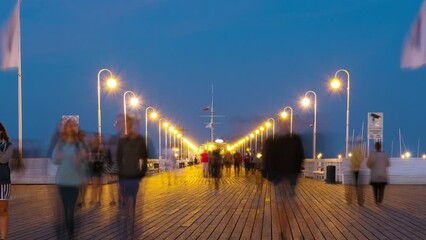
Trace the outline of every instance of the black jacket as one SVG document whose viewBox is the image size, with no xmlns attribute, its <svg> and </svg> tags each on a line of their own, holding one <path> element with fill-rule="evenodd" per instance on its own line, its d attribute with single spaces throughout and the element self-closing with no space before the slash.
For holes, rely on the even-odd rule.
<svg viewBox="0 0 426 240">
<path fill-rule="evenodd" d="M 117 161 L 119 169 L 118 176 L 124 178 L 140 178 L 144 177 L 147 171 L 147 167 L 148 153 L 145 140 L 142 136 L 138 135 L 134 138 L 126 137 L 119 140 L 117 151 Z"/>
<path fill-rule="evenodd" d="M 287 135 L 283 136 L 279 136 L 274 139 L 268 139 L 265 144 L 262 155 L 263 156 L 264 170 L 263 174 L 267 179 L 276 184 L 285 178 L 293 177 L 301 172 L 301 167 L 303 162 L 305 158 L 304 154 L 303 145 L 301 139 L 298 135 L 293 135 L 291 136 Z"/>
</svg>

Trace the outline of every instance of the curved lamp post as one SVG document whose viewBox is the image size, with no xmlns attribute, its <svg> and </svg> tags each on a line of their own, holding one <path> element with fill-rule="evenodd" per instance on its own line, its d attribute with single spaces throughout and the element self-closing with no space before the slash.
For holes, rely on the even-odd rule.
<svg viewBox="0 0 426 240">
<path fill-rule="evenodd" d="M 283 110 L 281 114 L 281 118 L 286 119 L 289 117 L 290 117 L 290 135 L 292 135 L 293 131 L 293 108 L 289 106 L 286 106 Z M 288 114 L 287 110 L 289 110 L 290 114 Z"/>
<path fill-rule="evenodd" d="M 149 117 L 154 120 L 158 118 L 158 114 L 154 108 L 149 106 L 145 109 L 145 138 L 147 148 L 148 146 L 148 111 L 151 110 L 151 115 Z"/>
<path fill-rule="evenodd" d="M 101 96 L 100 98 L 101 92 L 101 86 L 100 81 L 101 83 L 100 77 L 101 79 L 101 73 L 106 71 L 107 72 L 109 73 L 109 78 L 107 81 L 107 87 L 111 89 L 115 88 L 117 86 L 117 82 L 113 77 L 113 76 L 112 72 L 108 69 L 101 69 L 98 73 L 97 81 L 98 109 L 98 134 L 99 142 L 102 143 L 102 126 L 101 121 L 102 123 L 101 110 L 101 100 L 100 102 Z"/>
<path fill-rule="evenodd" d="M 348 158 L 349 148 L 349 131 L 350 111 L 350 75 L 348 71 L 344 69 L 340 69 L 336 71 L 334 77 L 331 81 L 330 84 L 331 88 L 335 90 L 340 88 L 341 86 L 341 81 L 338 77 L 338 74 L 341 72 L 345 73 L 347 76 L 347 104 L 346 109 L 347 107 L 346 116 L 346 155 L 345 153 L 346 158 Z"/>
<path fill-rule="evenodd" d="M 161 155 L 162 143 L 161 132 L 162 124 L 161 126 L 162 121 L 166 121 L 166 119 L 162 118 L 160 118 L 158 124 L 159 143 L 158 158 L 160 161 Z M 167 143 L 165 145 L 167 149 Z M 166 136 L 166 140 L 167 142 L 167 137 Z M 163 123 L 165 124 L 168 122 Z M 167 127 L 166 128 L 167 130 Z"/>
<path fill-rule="evenodd" d="M 272 134 L 274 140 L 275 134 L 275 119 L 273 118 L 268 118 L 267 120 L 272 122 Z"/>
<path fill-rule="evenodd" d="M 317 126 L 317 96 L 315 92 L 313 91 L 310 91 L 306 92 L 304 97 L 302 101 L 302 105 L 306 107 L 308 107 L 310 104 L 310 100 L 309 95 L 313 95 L 314 97 L 314 114 L 313 133 L 313 158 L 315 161 L 316 157 L 316 144 Z"/>
<path fill-rule="evenodd" d="M 127 94 L 131 94 L 133 96 L 130 102 L 131 105 L 134 106 L 138 105 L 139 104 L 139 100 L 137 98 L 135 93 L 131 91 L 125 91 L 123 95 L 123 105 L 124 121 L 125 135 L 129 134 L 128 133 L 127 126 L 127 105 L 126 96 Z"/>
</svg>

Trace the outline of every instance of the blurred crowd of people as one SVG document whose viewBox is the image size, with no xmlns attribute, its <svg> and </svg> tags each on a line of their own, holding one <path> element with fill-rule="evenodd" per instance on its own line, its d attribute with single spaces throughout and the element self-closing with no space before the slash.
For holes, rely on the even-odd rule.
<svg viewBox="0 0 426 240">
<path fill-rule="evenodd" d="M 75 219 L 76 208 L 83 208 L 88 206 L 94 208 L 100 207 L 106 200 L 102 193 L 105 182 L 109 193 L 108 204 L 113 207 L 117 205 L 120 210 L 120 214 L 117 219 L 124 231 L 123 239 L 132 239 L 134 232 L 136 202 L 142 178 L 146 175 L 148 168 L 148 150 L 146 140 L 136 131 L 138 122 L 133 118 L 119 115 L 115 124 L 116 134 L 107 139 L 103 139 L 99 134 L 92 134 L 87 136 L 85 132 L 79 129 L 76 119 L 64 119 L 59 125 L 57 134 L 52 137 L 51 148 L 52 162 L 57 165 L 56 182 L 58 193 L 56 231 L 59 239 L 75 239 L 76 226 Z M 284 188 L 294 197 L 298 176 L 302 170 L 305 157 L 301 139 L 297 134 L 289 135 L 278 135 L 265 141 L 262 147 L 262 151 L 257 153 L 248 149 L 244 152 L 234 151 L 218 148 L 204 151 L 199 155 L 203 177 L 213 179 L 215 188 L 218 193 L 220 177 L 239 177 L 244 168 L 245 176 L 259 174 L 276 186 Z M 364 202 L 363 183 L 361 170 L 365 164 L 371 171 L 370 183 L 373 188 L 373 194 L 376 204 L 382 204 L 384 197 L 384 190 L 388 180 L 387 168 L 391 165 L 388 157 L 382 150 L 382 142 L 375 142 L 374 150 L 366 160 L 361 141 L 351 149 L 350 168 L 352 175 L 352 184 L 347 185 L 346 200 L 351 204 L 353 195 L 356 195 L 357 203 L 362 206 Z M 5 126 L 0 123 L 0 239 L 6 239 L 9 221 L 8 208 L 8 202 L 11 193 L 10 166 L 21 164 L 12 164 L 13 152 Z M 176 168 L 177 161 L 172 150 L 164 160 L 165 169 L 170 173 Z M 124 134 L 125 119 L 127 123 L 127 134 Z M 195 157 L 192 161 L 196 165 L 199 159 Z"/>
<path fill-rule="evenodd" d="M 130 239 L 134 229 L 136 201 L 140 182 L 147 172 L 148 149 L 144 138 L 135 131 L 137 122 L 133 117 L 126 116 L 127 134 L 124 134 L 124 116 L 119 116 L 115 124 L 117 134 L 104 141 L 98 133 L 87 137 L 85 132 L 79 129 L 77 120 L 70 118 L 61 122 L 58 133 L 52 138 L 52 161 L 57 165 L 56 182 L 58 190 L 59 200 L 57 204 L 57 222 L 56 230 L 59 239 L 72 239 L 75 235 L 75 207 L 82 208 L 86 206 L 86 198 L 90 199 L 88 205 L 95 208 L 101 206 L 103 183 L 108 183 L 110 196 L 109 206 L 115 206 L 118 199 L 118 206 L 122 211 L 122 215 L 118 220 L 123 222 L 125 229 L 126 239 Z M 91 196 L 86 196 L 89 184 L 91 188 Z"/>
</svg>

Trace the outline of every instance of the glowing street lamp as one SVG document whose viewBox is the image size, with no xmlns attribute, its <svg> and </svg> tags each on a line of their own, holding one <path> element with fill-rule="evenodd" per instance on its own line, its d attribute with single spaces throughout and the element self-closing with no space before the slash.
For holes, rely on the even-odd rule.
<svg viewBox="0 0 426 240">
<path fill-rule="evenodd" d="M 146 145 L 148 148 L 148 115 L 152 120 L 156 120 L 158 118 L 158 114 L 154 108 L 149 106 L 145 109 L 145 131 Z M 148 114 L 149 111 L 151 111 L 151 114 L 149 116 Z"/>
<path fill-rule="evenodd" d="M 131 91 L 125 91 L 123 95 L 123 103 L 124 121 L 125 135 L 129 134 L 128 133 L 127 124 L 127 103 L 126 98 L 127 94 L 131 94 L 132 96 L 131 101 L 130 99 L 130 104 L 133 108 L 134 107 L 138 106 L 139 102 L 139 100 L 137 98 L 135 93 Z"/>
<path fill-rule="evenodd" d="M 348 158 L 349 148 L 349 133 L 350 105 L 350 75 L 348 71 L 344 69 L 339 69 L 339 70 L 335 72 L 334 78 L 330 81 L 330 85 L 331 89 L 336 90 L 340 89 L 342 84 L 341 85 L 341 81 L 338 77 L 339 72 L 344 72 L 347 76 L 347 104 L 346 109 L 347 107 L 346 116 L 346 155 L 345 153 L 346 158 Z"/>
<path fill-rule="evenodd" d="M 172 134 L 174 130 L 174 127 L 172 126 L 170 126 L 168 130 L 169 130 L 169 138 L 170 148 L 172 148 Z"/>
<path fill-rule="evenodd" d="M 159 139 L 159 144 L 158 157 L 159 161 L 161 157 L 162 141 L 161 134 L 161 130 L 164 125 L 165 129 L 165 149 L 167 149 L 167 130 L 168 124 L 169 123 L 165 122 L 162 124 L 162 121 L 165 121 L 167 120 L 163 118 L 160 118 L 158 123 Z"/>
<path fill-rule="evenodd" d="M 302 104 L 305 108 L 306 107 L 310 106 L 311 101 L 309 97 L 309 95 L 313 95 L 314 97 L 314 114 L 313 133 L 313 157 L 315 161 L 316 155 L 316 144 L 317 126 L 317 96 L 315 92 L 313 91 L 309 91 L 307 92 L 306 92 L 304 97 L 302 100 Z"/>
<path fill-rule="evenodd" d="M 281 118 L 284 119 L 288 119 L 289 115 L 290 117 L 290 135 L 292 135 L 293 129 L 293 108 L 289 106 L 286 106 L 281 113 Z M 287 110 L 289 110 L 290 114 L 288 114 Z"/>
<path fill-rule="evenodd" d="M 268 118 L 267 121 L 268 121 L 266 125 L 265 125 L 268 129 L 270 127 L 270 123 L 268 122 L 272 122 L 272 128 L 273 140 L 275 136 L 275 119 L 273 118 Z M 269 124 L 269 127 L 268 126 Z"/>
<path fill-rule="evenodd" d="M 101 100 L 100 102 L 101 96 L 100 98 L 101 92 L 101 82 L 100 84 L 101 73 L 106 71 L 107 72 L 109 73 L 109 77 L 106 85 L 108 89 L 112 89 L 116 88 L 118 84 L 116 80 L 117 79 L 114 79 L 112 72 L 108 69 L 101 69 L 98 73 L 97 83 L 98 111 L 98 134 L 99 142 L 102 143 L 102 126 L 101 121 L 102 123 L 101 110 Z"/>
</svg>

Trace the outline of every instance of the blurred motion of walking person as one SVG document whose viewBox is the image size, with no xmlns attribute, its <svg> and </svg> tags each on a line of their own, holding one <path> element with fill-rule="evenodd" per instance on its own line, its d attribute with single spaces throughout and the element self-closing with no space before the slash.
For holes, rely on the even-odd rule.
<svg viewBox="0 0 426 240">
<path fill-rule="evenodd" d="M 102 176 L 104 171 L 104 167 L 105 163 L 110 162 L 111 155 L 109 150 L 105 146 L 101 144 L 97 135 L 93 135 L 91 139 L 89 145 L 90 149 L 89 166 L 92 185 L 92 194 L 90 204 L 98 207 L 101 206 L 102 186 Z"/>
<path fill-rule="evenodd" d="M 376 204 L 381 204 L 383 201 L 385 185 L 387 184 L 388 180 L 388 167 L 390 166 L 390 162 L 386 153 L 382 152 L 382 145 L 379 141 L 374 144 L 375 151 L 371 153 L 367 161 L 367 167 L 371 169 L 371 175 L 370 182 L 373 188 L 374 199 Z"/>
<path fill-rule="evenodd" d="M 235 176 L 239 176 L 240 172 L 241 164 L 243 158 L 241 154 L 237 151 L 238 152 L 235 152 L 233 156 L 234 164 L 234 172 Z"/>
<path fill-rule="evenodd" d="M 347 191 L 347 202 L 350 203 L 352 202 L 353 188 L 355 188 L 355 192 L 357 199 L 358 204 L 361 206 L 364 204 L 363 188 L 360 177 L 360 173 L 361 165 L 364 160 L 364 154 L 362 148 L 362 141 L 358 139 L 356 146 L 351 150 L 350 165 L 351 170 L 353 179 L 353 187 L 348 186 Z"/>
<path fill-rule="evenodd" d="M 244 163 L 245 172 L 246 176 L 250 171 L 251 163 L 251 154 L 249 152 L 245 152 L 247 153 L 245 154 L 243 159 Z"/>
<path fill-rule="evenodd" d="M 290 135 L 279 136 L 274 139 L 268 139 L 265 144 L 262 156 L 263 156 L 264 170 L 264 176 L 273 183 L 277 185 L 282 183 L 286 180 L 290 181 L 290 193 L 292 196 L 295 192 L 295 188 L 297 183 L 297 178 L 301 171 L 301 167 L 304 160 L 304 154 L 303 145 L 300 137 L 295 134 Z"/>
<path fill-rule="evenodd" d="M 227 176 L 230 176 L 231 172 L 231 168 L 232 162 L 233 157 L 229 151 L 227 151 L 224 157 L 224 163 L 226 171 Z"/>
<path fill-rule="evenodd" d="M 12 144 L 9 140 L 8 136 L 7 131 L 2 123 L 0 123 L 0 235 L 1 239 L 6 239 L 8 231 L 9 225 L 9 217 L 8 208 L 9 200 L 11 192 L 11 188 L 10 169 L 9 164 L 11 160 L 12 156 Z"/>
<path fill-rule="evenodd" d="M 85 165 L 83 161 L 87 157 L 87 153 L 83 145 L 78 138 L 78 124 L 73 120 L 67 120 L 63 125 L 59 142 L 56 145 L 54 149 L 52 158 L 54 163 L 58 165 L 56 180 L 62 205 L 63 215 L 63 219 L 57 219 L 60 224 L 57 229 L 58 238 L 62 239 L 66 236 L 73 238 L 75 231 L 74 215 L 76 203 L 78 196 L 80 187 L 84 180 Z"/>
<path fill-rule="evenodd" d="M 258 161 L 258 160 L 256 152 L 253 152 L 250 157 L 250 167 L 252 174 L 255 174 L 256 168 L 256 164 Z"/>
<path fill-rule="evenodd" d="M 88 165 L 89 165 L 88 158 L 90 156 L 86 155 L 88 156 L 86 158 L 81 160 L 82 168 L 81 168 L 83 172 L 82 171 L 83 180 L 82 184 L 80 186 L 79 197 L 78 195 L 77 205 L 80 209 L 81 208 L 85 206 L 85 200 L 87 191 L 87 187 L 90 176 L 89 168 Z M 79 130 L 78 133 L 78 139 L 84 149 L 87 153 L 90 151 L 85 139 L 86 135 L 85 131 Z"/>
<path fill-rule="evenodd" d="M 216 194 L 219 189 L 219 182 L 221 175 L 221 160 L 220 149 L 219 151 L 218 149 L 213 151 L 209 160 L 209 161 L 211 165 L 211 175 L 214 180 L 215 188 L 216 192 Z"/>
<path fill-rule="evenodd" d="M 203 177 L 208 177 L 209 175 L 209 163 L 208 165 L 209 159 L 209 155 L 206 149 L 200 156 L 201 160 L 202 168 Z"/>
<path fill-rule="evenodd" d="M 118 184 L 117 177 L 119 169 L 118 170 L 117 153 L 118 143 L 120 139 L 124 137 L 125 130 L 124 129 L 124 114 L 118 115 L 114 124 L 114 127 L 116 131 L 116 134 L 111 136 L 108 140 L 108 150 L 110 153 L 110 158 L 107 158 L 107 162 L 104 162 L 104 166 L 105 180 L 106 181 L 110 198 L 109 206 L 116 206 L 115 196 L 118 196 L 118 202 L 121 203 L 121 197 L 118 190 Z"/>
<path fill-rule="evenodd" d="M 118 173 L 119 179 L 119 189 L 123 203 L 122 208 L 124 215 L 126 234 L 130 234 L 127 239 L 132 239 L 134 232 L 135 214 L 136 200 L 141 179 L 145 176 L 147 169 L 148 151 L 146 145 L 145 138 L 135 132 L 133 125 L 134 123 L 134 118 L 127 116 L 127 135 L 119 140 L 117 151 L 117 159 L 119 171 Z"/>
<path fill-rule="evenodd" d="M 304 160 L 305 159 L 303 145 L 301 139 L 298 135 L 293 134 L 291 135 L 277 136 L 273 139 L 268 139 L 264 145 L 262 156 L 264 167 L 263 176 L 271 182 L 285 194 L 287 189 L 289 197 L 294 197 L 297 178 L 301 171 L 301 167 Z M 286 181 L 290 181 L 290 188 L 288 189 L 285 183 Z M 288 225 L 287 221 L 282 220 L 282 226 Z M 281 233 L 283 239 L 286 239 L 286 233 Z M 284 205 L 278 207 L 283 210 Z"/>
</svg>

